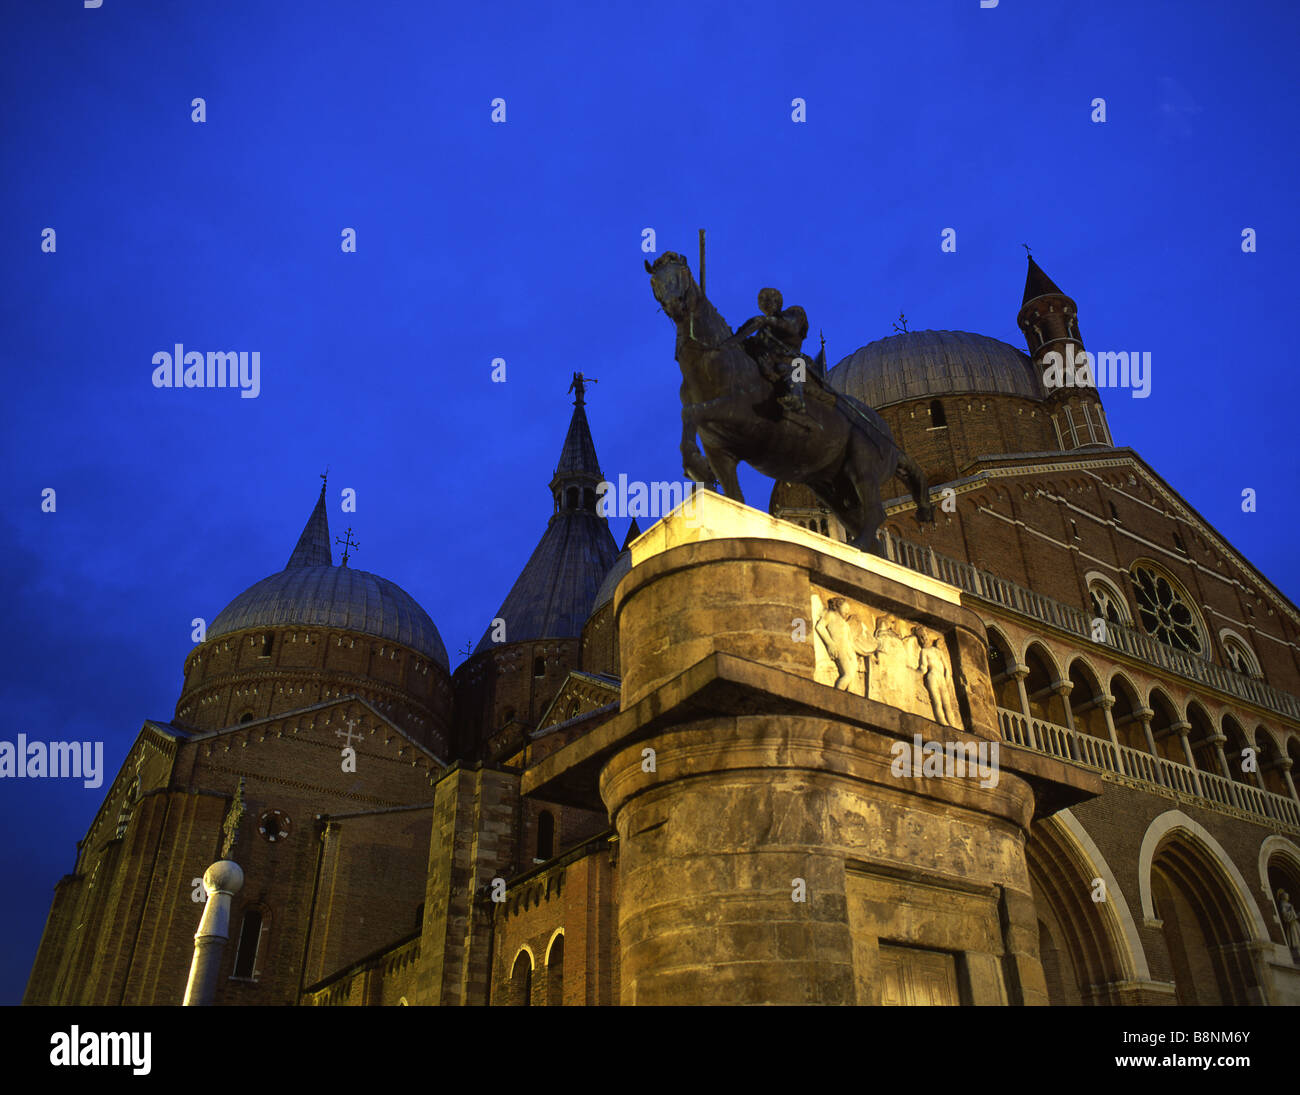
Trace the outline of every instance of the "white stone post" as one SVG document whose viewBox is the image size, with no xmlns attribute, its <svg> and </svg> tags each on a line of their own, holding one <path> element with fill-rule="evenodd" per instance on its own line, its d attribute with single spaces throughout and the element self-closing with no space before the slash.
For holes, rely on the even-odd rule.
<svg viewBox="0 0 1300 1095">
<path fill-rule="evenodd" d="M 234 861 L 222 860 L 211 865 L 204 874 L 203 881 L 207 899 L 195 940 L 191 970 L 182 1006 L 211 1006 L 215 997 L 223 951 L 229 935 L 230 898 L 242 888 L 244 881 L 242 869 Z"/>
</svg>

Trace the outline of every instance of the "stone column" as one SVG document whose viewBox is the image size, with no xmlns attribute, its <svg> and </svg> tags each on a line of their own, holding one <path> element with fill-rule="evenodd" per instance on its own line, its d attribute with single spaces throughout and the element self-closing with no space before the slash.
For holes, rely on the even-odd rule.
<svg viewBox="0 0 1300 1095">
<path fill-rule="evenodd" d="M 1192 770 L 1192 779 L 1197 795 L 1204 798 L 1199 771 L 1189 740 L 1189 736 L 1192 726 L 1190 722 L 1184 720 L 1172 724 L 1172 729 L 1178 733 L 1187 764 Z"/>
<path fill-rule="evenodd" d="M 1153 765 L 1155 773 L 1155 782 L 1163 787 L 1166 783 L 1163 772 L 1160 766 L 1160 759 L 1151 725 L 1151 720 L 1154 714 L 1154 709 L 1143 707 L 1135 711 L 1135 716 L 1141 723 L 1149 754 L 1153 759 Z"/>
<path fill-rule="evenodd" d="M 1115 702 L 1115 697 L 1109 694 L 1105 694 L 1097 698 L 1097 703 L 1102 707 L 1110 741 L 1115 747 L 1115 758 L 1117 769 L 1120 765 L 1119 742 L 1112 712 Z"/>
<path fill-rule="evenodd" d="M 1228 782 L 1228 793 L 1231 799 L 1231 805 L 1241 808 L 1242 804 L 1237 793 L 1236 783 L 1229 766 L 1223 746 L 1227 739 L 1225 734 L 1220 730 L 1215 728 L 1208 740 L 1213 743 L 1217 759 L 1220 766 L 1222 776 Z"/>
<path fill-rule="evenodd" d="M 1065 724 L 1069 732 L 1070 743 L 1073 751 L 1072 759 L 1078 760 L 1082 758 L 1078 742 L 1078 736 L 1069 699 L 1073 686 L 1073 682 L 1066 680 L 1058 680 L 1051 683 L 1050 688 L 1053 694 L 1060 696 L 1065 718 Z"/>
<path fill-rule="evenodd" d="M 203 877 L 203 886 L 208 896 L 196 936 L 191 970 L 182 1006 L 210 1006 L 215 998 L 223 952 L 228 936 L 231 897 L 242 888 L 244 880 L 242 869 L 234 861 L 222 860 L 210 865 Z"/>
<path fill-rule="evenodd" d="M 1297 795 L 1296 787 L 1291 774 L 1293 763 L 1289 756 L 1283 756 L 1278 759 L 1277 765 L 1281 770 L 1292 800 L 1300 802 L 1300 796 Z"/>
</svg>

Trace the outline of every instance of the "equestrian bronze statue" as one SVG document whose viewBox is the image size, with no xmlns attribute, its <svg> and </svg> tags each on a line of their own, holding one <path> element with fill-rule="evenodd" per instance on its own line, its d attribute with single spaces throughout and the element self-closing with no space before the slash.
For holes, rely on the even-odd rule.
<svg viewBox="0 0 1300 1095">
<path fill-rule="evenodd" d="M 684 256 L 669 251 L 645 263 L 656 299 L 677 328 L 675 356 L 681 370 L 682 433 L 681 450 L 686 476 L 743 504 L 736 468 L 742 460 L 770 478 L 806 484 L 843 524 L 850 543 L 861 550 L 884 554 L 876 533 L 885 518 L 880 487 L 897 474 L 905 483 L 916 505 L 917 521 L 935 520 L 924 473 L 895 443 L 887 424 L 874 410 L 826 385 L 824 348 L 809 362 L 798 349 L 807 331 L 807 319 L 800 307 L 783 308 L 779 292 L 766 289 L 760 296 L 761 313 L 734 333 L 696 284 Z"/>
</svg>

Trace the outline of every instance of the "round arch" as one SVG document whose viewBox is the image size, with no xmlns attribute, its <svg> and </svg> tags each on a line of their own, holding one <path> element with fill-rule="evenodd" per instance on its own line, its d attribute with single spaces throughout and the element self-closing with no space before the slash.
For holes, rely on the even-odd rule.
<svg viewBox="0 0 1300 1095">
<path fill-rule="evenodd" d="M 1071 811 L 1066 808 L 1037 824 L 1026 848 L 1032 880 L 1042 894 L 1076 930 L 1067 942 L 1076 975 L 1081 983 L 1098 986 L 1114 983 L 1150 980 L 1150 970 L 1134 917 L 1118 880 L 1099 848 Z M 1104 884 L 1105 902 L 1093 902 L 1091 893 L 1098 878 Z M 1110 999 L 1097 999 L 1096 1003 L 1115 1003 Z"/>
<path fill-rule="evenodd" d="M 1158 849 L 1170 838 L 1181 835 L 1196 846 L 1219 868 L 1243 923 L 1255 941 L 1268 941 L 1269 936 L 1260 911 L 1243 876 L 1221 845 L 1205 828 L 1179 810 L 1169 810 L 1155 818 L 1148 827 L 1139 853 L 1138 870 L 1142 916 L 1149 921 L 1156 921 L 1151 879 L 1152 868 Z"/>
<path fill-rule="evenodd" d="M 545 951 L 545 963 L 548 967 L 551 962 L 552 951 L 555 945 L 557 940 L 562 940 L 564 936 L 564 928 L 557 928 L 552 934 L 549 939 Z"/>
</svg>

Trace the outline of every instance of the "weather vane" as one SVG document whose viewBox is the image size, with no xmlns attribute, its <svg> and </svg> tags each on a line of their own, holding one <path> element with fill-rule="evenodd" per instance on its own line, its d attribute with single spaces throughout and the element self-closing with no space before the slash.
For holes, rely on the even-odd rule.
<svg viewBox="0 0 1300 1095">
<path fill-rule="evenodd" d="M 353 531 L 350 527 L 345 530 L 344 538 L 340 538 L 336 537 L 335 543 L 340 543 L 345 545 L 341 565 L 346 567 L 348 562 L 350 549 L 359 549 L 359 543 L 351 541 L 351 535 Z"/>
<path fill-rule="evenodd" d="M 1032 253 L 1030 248 L 1028 244 L 1022 242 L 1022 247 L 1024 247 L 1027 253 L 1027 256 L 1032 257 Z"/>
</svg>

